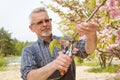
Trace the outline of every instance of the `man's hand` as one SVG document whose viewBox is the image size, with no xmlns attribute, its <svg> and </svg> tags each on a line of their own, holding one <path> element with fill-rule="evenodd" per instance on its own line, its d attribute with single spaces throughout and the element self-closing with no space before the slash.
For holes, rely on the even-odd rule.
<svg viewBox="0 0 120 80">
<path fill-rule="evenodd" d="M 67 72 L 68 69 L 73 59 L 73 58 L 63 53 L 63 51 L 60 51 L 59 54 L 59 56 L 52 62 L 56 70 L 63 70 Z"/>
<path fill-rule="evenodd" d="M 77 24 L 76 29 L 77 33 L 81 35 L 86 35 L 87 38 L 93 38 L 91 37 L 96 36 L 97 27 L 97 23 L 93 22 L 83 22 L 79 24 Z"/>
<path fill-rule="evenodd" d="M 97 37 L 96 33 L 97 29 L 97 23 L 93 22 L 81 22 L 83 23 L 77 24 L 76 29 L 78 34 L 83 35 L 85 35 L 87 39 L 85 46 L 85 51 L 86 49 L 87 54 L 89 54 L 93 53 L 96 48 L 97 42 Z"/>
</svg>

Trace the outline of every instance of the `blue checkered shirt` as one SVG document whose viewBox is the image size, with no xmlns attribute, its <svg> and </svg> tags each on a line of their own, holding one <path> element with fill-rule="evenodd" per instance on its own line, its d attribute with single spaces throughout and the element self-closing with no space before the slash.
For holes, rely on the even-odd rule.
<svg viewBox="0 0 120 80">
<path fill-rule="evenodd" d="M 44 66 L 54 60 L 58 55 L 58 51 L 59 51 L 61 50 L 55 47 L 52 55 L 51 56 L 48 48 L 49 44 L 48 44 L 42 39 L 38 39 L 36 42 L 24 48 L 22 52 L 21 63 L 21 72 L 23 80 L 26 80 L 26 77 L 28 73 L 32 70 L 43 67 Z M 75 65 L 74 61 L 73 61 L 70 66 L 67 72 L 64 76 L 61 76 L 60 72 L 57 70 L 47 79 L 50 80 L 55 80 L 57 79 L 55 78 L 60 78 L 56 80 L 76 80 L 75 79 Z M 80 52 L 81 50 L 82 54 L 77 54 L 78 57 L 84 58 L 88 56 L 85 50 L 85 42 L 87 41 L 83 40 L 80 40 L 78 44 L 79 44 Z M 59 39 L 60 37 L 53 36 L 54 39 Z M 82 55 L 83 53 L 84 55 L 84 56 Z"/>
</svg>

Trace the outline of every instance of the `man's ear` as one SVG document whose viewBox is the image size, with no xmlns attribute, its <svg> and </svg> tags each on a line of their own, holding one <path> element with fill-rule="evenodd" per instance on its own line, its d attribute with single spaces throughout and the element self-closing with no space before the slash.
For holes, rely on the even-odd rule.
<svg viewBox="0 0 120 80">
<path fill-rule="evenodd" d="M 33 33 L 34 31 L 34 30 L 32 26 L 30 24 L 29 28 Z"/>
</svg>

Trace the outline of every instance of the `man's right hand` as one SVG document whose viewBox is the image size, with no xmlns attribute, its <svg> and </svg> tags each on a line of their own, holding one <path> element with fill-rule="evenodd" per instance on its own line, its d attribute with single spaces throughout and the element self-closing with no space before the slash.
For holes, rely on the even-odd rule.
<svg viewBox="0 0 120 80">
<path fill-rule="evenodd" d="M 73 59 L 73 58 L 63 53 L 63 51 L 60 51 L 59 54 L 59 56 L 52 62 L 55 69 L 58 70 L 64 70 L 66 73 L 68 69 Z"/>
</svg>

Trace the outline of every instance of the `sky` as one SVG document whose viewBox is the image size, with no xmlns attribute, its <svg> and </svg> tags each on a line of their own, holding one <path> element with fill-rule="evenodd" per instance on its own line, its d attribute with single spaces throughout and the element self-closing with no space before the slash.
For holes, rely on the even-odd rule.
<svg viewBox="0 0 120 80">
<path fill-rule="evenodd" d="M 40 4 L 40 2 L 41 0 L 2 0 L 0 3 L 0 28 L 4 27 L 4 29 L 10 33 L 12 33 L 11 36 L 12 38 L 16 38 L 16 39 L 24 42 L 29 41 L 36 41 L 37 39 L 37 35 L 36 37 L 35 33 L 32 33 L 29 28 L 29 18 L 28 18 L 30 13 L 34 8 L 43 6 L 45 5 Z M 53 29 L 52 33 L 55 35 L 60 36 L 62 36 L 62 33 L 57 29 L 58 27 L 59 26 L 55 23 L 59 21 L 59 16 L 58 18 L 57 14 L 53 13 L 52 11 L 48 10 L 49 15 L 52 19 L 52 23 Z M 50 0 L 42 0 L 44 1 L 47 3 L 50 3 Z"/>
</svg>

